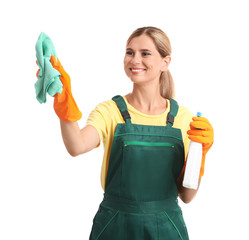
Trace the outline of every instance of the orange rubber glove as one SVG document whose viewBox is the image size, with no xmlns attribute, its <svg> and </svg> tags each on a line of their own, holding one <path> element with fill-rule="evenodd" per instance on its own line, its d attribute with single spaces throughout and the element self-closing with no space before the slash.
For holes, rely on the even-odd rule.
<svg viewBox="0 0 249 240">
<path fill-rule="evenodd" d="M 202 143 L 202 151 L 203 149 L 202 157 L 202 161 L 199 178 L 201 178 L 204 174 L 204 169 L 206 153 L 207 153 L 213 144 L 214 138 L 214 133 L 212 125 L 209 122 L 206 118 L 202 117 L 193 117 L 193 121 L 190 124 L 190 129 L 192 130 L 187 131 L 188 136 L 189 134 L 189 139 L 196 142 L 201 143 Z"/>
<path fill-rule="evenodd" d="M 61 121 L 70 122 L 78 121 L 82 116 L 82 114 L 78 108 L 78 107 L 72 95 L 71 88 L 71 82 L 70 77 L 65 71 L 60 62 L 58 58 L 57 59 L 53 56 L 51 56 L 50 62 L 55 69 L 59 71 L 61 75 L 60 79 L 63 85 L 63 90 L 61 94 L 57 93 L 54 96 L 54 109 L 57 115 Z"/>
</svg>

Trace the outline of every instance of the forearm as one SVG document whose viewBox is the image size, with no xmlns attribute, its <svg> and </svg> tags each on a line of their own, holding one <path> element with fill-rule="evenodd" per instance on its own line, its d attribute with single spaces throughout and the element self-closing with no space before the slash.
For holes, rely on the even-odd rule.
<svg viewBox="0 0 249 240">
<path fill-rule="evenodd" d="M 184 170 L 183 170 L 179 177 L 177 182 L 178 188 L 178 194 L 180 198 L 184 203 L 188 203 L 191 202 L 197 193 L 200 185 L 201 179 L 201 177 L 199 180 L 198 187 L 195 191 L 195 189 L 191 189 L 183 187 L 182 182 L 183 182 Z"/>
<path fill-rule="evenodd" d="M 62 136 L 65 146 L 67 150 L 71 156 L 76 156 L 83 152 L 83 141 L 81 135 L 79 126 L 77 121 L 73 122 L 66 122 L 60 121 L 61 131 Z"/>
</svg>

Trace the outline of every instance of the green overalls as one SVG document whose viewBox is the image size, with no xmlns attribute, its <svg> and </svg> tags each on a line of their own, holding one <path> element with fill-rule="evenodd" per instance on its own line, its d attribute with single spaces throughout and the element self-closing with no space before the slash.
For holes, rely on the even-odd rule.
<svg viewBox="0 0 249 240">
<path fill-rule="evenodd" d="M 167 126 L 153 126 L 132 124 L 124 99 L 120 95 L 113 98 L 117 105 L 126 123 L 117 124 L 115 132 L 109 162 L 105 188 L 104 198 L 99 207 L 98 211 L 94 217 L 90 240 L 185 240 L 189 239 L 187 231 L 178 202 L 177 179 L 184 165 L 184 148 L 181 131 L 180 129 L 173 128 L 174 117 L 178 114 L 178 103 L 174 100 L 170 99 L 171 106 L 170 111 L 167 117 Z"/>
</svg>

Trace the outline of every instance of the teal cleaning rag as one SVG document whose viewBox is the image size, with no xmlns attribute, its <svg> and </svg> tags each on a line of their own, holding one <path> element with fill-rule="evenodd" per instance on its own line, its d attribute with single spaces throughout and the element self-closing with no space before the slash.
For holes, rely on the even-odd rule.
<svg viewBox="0 0 249 240">
<path fill-rule="evenodd" d="M 56 56 L 55 48 L 52 41 L 51 40 L 46 34 L 42 32 L 39 37 L 38 39 L 35 47 L 36 51 L 36 56 L 38 64 L 40 71 L 38 75 L 38 79 L 36 83 L 35 84 L 36 96 L 37 100 L 41 103 L 45 103 L 46 101 L 46 94 L 47 92 L 50 96 L 54 96 L 57 93 L 61 93 L 63 89 L 62 88 L 62 84 L 60 80 L 60 73 L 55 69 L 53 67 L 50 61 L 51 56 Z"/>
</svg>

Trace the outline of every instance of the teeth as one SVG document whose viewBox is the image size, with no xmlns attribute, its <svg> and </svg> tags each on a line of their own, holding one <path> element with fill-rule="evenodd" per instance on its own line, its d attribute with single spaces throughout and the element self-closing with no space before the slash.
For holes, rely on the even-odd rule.
<svg viewBox="0 0 249 240">
<path fill-rule="evenodd" d="M 131 69 L 133 73 L 134 72 L 141 72 L 145 70 L 143 69 Z"/>
</svg>

